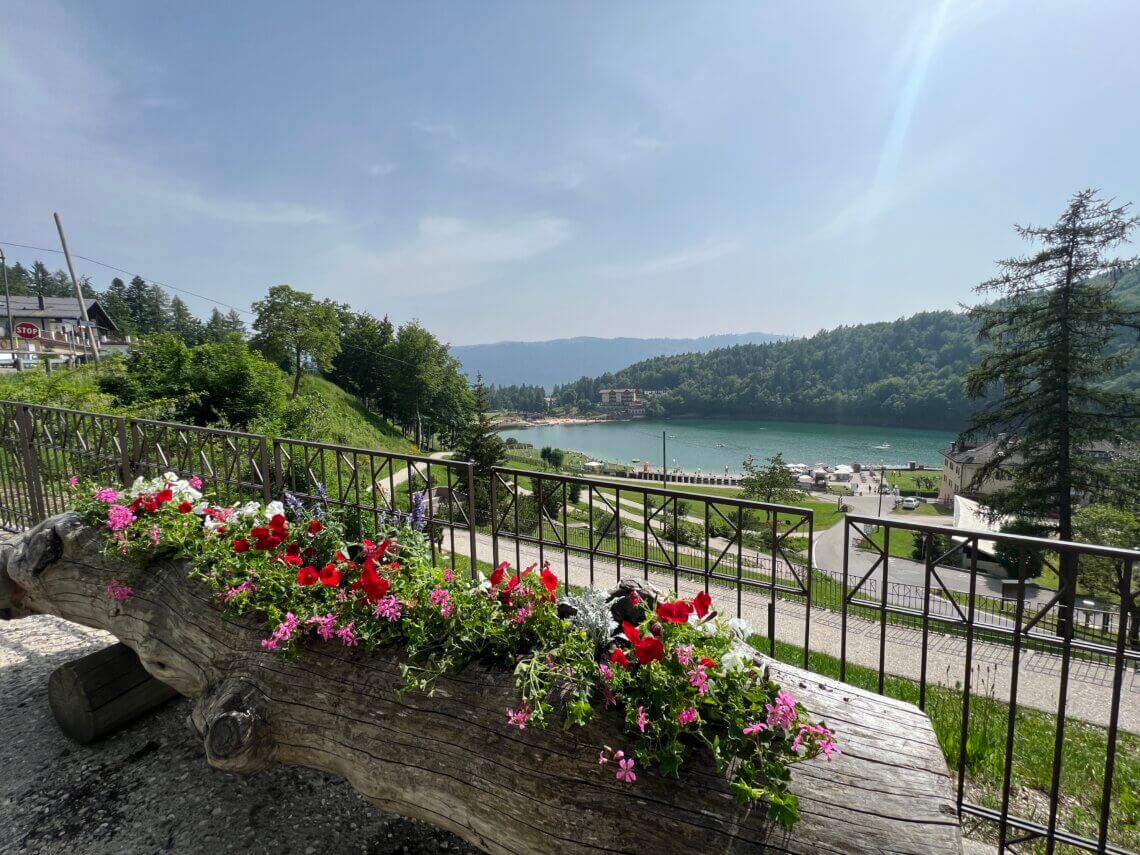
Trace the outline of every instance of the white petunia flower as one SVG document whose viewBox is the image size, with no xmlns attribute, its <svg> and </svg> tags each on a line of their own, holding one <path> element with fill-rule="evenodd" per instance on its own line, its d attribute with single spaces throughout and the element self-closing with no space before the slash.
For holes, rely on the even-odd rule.
<svg viewBox="0 0 1140 855">
<path fill-rule="evenodd" d="M 729 629 L 742 641 L 746 641 L 751 636 L 751 627 L 748 621 L 742 618 L 731 618 L 728 622 Z"/>
<path fill-rule="evenodd" d="M 237 510 L 236 515 L 241 518 L 253 518 L 260 514 L 262 509 L 260 504 L 258 502 L 252 501 L 243 505 Z"/>
<path fill-rule="evenodd" d="M 276 500 L 268 503 L 265 507 L 265 515 L 267 519 L 271 519 L 275 515 L 284 515 L 284 506 L 282 502 Z"/>
</svg>

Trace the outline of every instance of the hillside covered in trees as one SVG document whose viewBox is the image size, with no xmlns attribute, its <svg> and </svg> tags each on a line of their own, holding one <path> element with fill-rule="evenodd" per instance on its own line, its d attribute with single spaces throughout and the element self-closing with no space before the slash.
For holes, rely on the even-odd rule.
<svg viewBox="0 0 1140 855">
<path fill-rule="evenodd" d="M 976 361 L 978 349 L 976 323 L 962 312 L 924 312 L 894 321 L 839 327 L 801 339 L 652 358 L 594 378 L 586 377 L 553 390 L 559 404 L 590 408 L 598 399 L 598 390 L 610 387 L 630 387 L 659 392 L 649 403 L 649 415 L 687 415 L 959 429 L 964 426 L 974 405 L 966 400 L 963 383 L 966 372 Z M 1140 310 L 1140 268 L 1134 267 L 1120 278 L 1116 290 L 1121 301 Z M 1134 358 L 1108 385 L 1119 387 L 1140 387 L 1140 361 Z"/>
</svg>

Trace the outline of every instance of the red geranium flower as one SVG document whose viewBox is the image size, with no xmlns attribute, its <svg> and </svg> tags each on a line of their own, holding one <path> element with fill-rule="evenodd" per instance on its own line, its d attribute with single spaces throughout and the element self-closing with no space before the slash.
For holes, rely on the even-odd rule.
<svg viewBox="0 0 1140 855">
<path fill-rule="evenodd" d="M 493 588 L 497 588 L 502 582 L 504 578 L 506 569 L 510 568 L 508 562 L 502 562 L 495 568 L 490 576 L 490 583 Z"/>
<path fill-rule="evenodd" d="M 314 520 L 309 523 L 308 529 L 309 535 L 315 535 L 322 531 L 324 527 L 322 523 L 318 520 Z"/>
<path fill-rule="evenodd" d="M 718 666 L 716 661 L 708 657 L 701 657 L 700 663 L 710 670 Z"/>
<path fill-rule="evenodd" d="M 319 577 L 322 584 L 331 587 L 335 587 L 339 585 L 341 581 L 341 573 L 335 564 L 329 564 L 321 569 Z"/>
<path fill-rule="evenodd" d="M 548 598 L 553 601 L 555 592 L 559 583 L 557 576 L 546 567 L 544 567 L 541 573 L 541 581 L 548 593 Z"/>
<path fill-rule="evenodd" d="M 310 586 L 317 583 L 320 579 L 320 576 L 314 567 L 310 566 L 305 566 L 300 569 L 297 574 L 297 583 L 302 586 Z"/>
<path fill-rule="evenodd" d="M 173 492 L 169 487 L 157 493 L 155 497 L 155 502 L 159 504 L 171 501 L 173 498 Z"/>
<path fill-rule="evenodd" d="M 179 512 L 184 514 L 192 511 L 193 507 L 192 503 L 188 501 L 184 501 L 179 505 L 178 510 Z"/>
<path fill-rule="evenodd" d="M 370 601 L 377 601 L 383 598 L 388 592 L 390 585 L 389 580 L 379 575 L 374 568 L 366 566 L 363 570 L 358 584 L 364 590 L 366 598 Z"/>
<path fill-rule="evenodd" d="M 617 648 L 612 653 L 609 661 L 612 663 L 617 664 L 624 668 L 629 668 L 629 663 L 628 658 L 624 650 Z"/>
<path fill-rule="evenodd" d="M 248 551 L 250 547 L 249 541 L 243 538 L 238 538 L 233 541 L 233 548 L 236 553 L 244 553 Z"/>
<path fill-rule="evenodd" d="M 706 592 L 702 591 L 695 596 L 692 601 L 693 606 L 696 613 L 699 618 L 704 618 L 708 613 L 711 606 L 711 596 Z"/>
<path fill-rule="evenodd" d="M 659 603 L 656 609 L 657 616 L 664 621 L 681 624 L 686 623 L 692 611 L 692 607 L 685 601 L 675 601 Z"/>
<path fill-rule="evenodd" d="M 636 643 L 634 648 L 636 656 L 642 665 L 646 665 L 654 661 L 661 660 L 663 655 L 663 645 L 661 641 L 655 637 L 651 636 L 647 636 Z"/>
</svg>

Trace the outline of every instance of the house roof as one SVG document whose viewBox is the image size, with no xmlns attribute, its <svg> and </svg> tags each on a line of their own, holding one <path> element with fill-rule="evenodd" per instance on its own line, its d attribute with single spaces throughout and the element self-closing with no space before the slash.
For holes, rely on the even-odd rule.
<svg viewBox="0 0 1140 855">
<path fill-rule="evenodd" d="M 58 318 L 79 321 L 81 317 L 77 299 L 68 297 L 45 297 L 41 299 L 34 296 L 11 296 L 10 301 L 11 314 L 20 318 Z M 99 327 L 117 332 L 117 327 L 106 311 L 96 299 L 90 298 L 84 300 L 89 317 Z"/>
<path fill-rule="evenodd" d="M 1018 447 L 1017 437 L 1000 434 L 996 437 L 973 446 L 963 442 L 956 442 L 942 452 L 948 460 L 961 464 L 985 465 L 1000 460 L 1016 465 L 1024 461 Z M 1106 456 L 1131 453 L 1126 445 L 1111 441 L 1099 440 L 1088 444 L 1085 450 L 1093 456 Z"/>
</svg>

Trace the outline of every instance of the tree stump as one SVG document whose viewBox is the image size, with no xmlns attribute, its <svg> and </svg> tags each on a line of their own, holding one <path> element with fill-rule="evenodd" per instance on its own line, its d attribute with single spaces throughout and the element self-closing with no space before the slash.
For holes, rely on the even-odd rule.
<svg viewBox="0 0 1140 855">
<path fill-rule="evenodd" d="M 49 705 L 60 728 L 68 737 L 81 744 L 91 743 L 177 696 L 177 692 L 152 676 L 143 666 L 134 651 L 120 642 L 61 666 L 50 675 L 48 686 Z"/>
<path fill-rule="evenodd" d="M 182 560 L 157 560 L 130 578 L 136 594 L 123 602 L 112 600 L 103 587 L 128 571 L 99 553 L 99 533 L 83 528 L 74 515 L 62 515 L 36 526 L 0 554 L 0 606 L 16 617 L 43 612 L 111 632 L 136 652 L 146 671 L 196 702 L 191 719 L 203 739 L 208 763 L 228 771 L 251 774 L 278 764 L 303 765 L 344 776 L 366 798 L 381 808 L 435 824 L 492 853 L 555 852 L 751 852 L 842 853 L 869 852 L 960 853 L 960 830 L 946 766 L 927 717 L 913 706 L 770 661 L 773 677 L 795 694 L 814 718 L 822 718 L 836 730 L 844 753 L 827 765 L 822 758 L 793 766 L 791 787 L 800 799 L 802 820 L 789 832 L 766 821 L 763 806 L 739 806 L 716 768 L 693 753 L 676 781 L 642 768 L 635 786 L 623 785 L 596 762 L 600 745 L 626 745 L 617 716 L 600 715 L 587 727 L 516 730 L 507 724 L 505 710 L 518 700 L 510 671 L 479 664 L 440 679 L 432 696 L 401 692 L 401 650 L 394 647 L 367 653 L 330 643 L 308 643 L 294 661 L 261 649 L 262 626 L 226 618 L 203 587 L 190 579 Z"/>
</svg>

